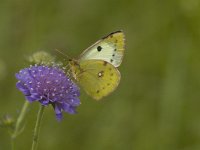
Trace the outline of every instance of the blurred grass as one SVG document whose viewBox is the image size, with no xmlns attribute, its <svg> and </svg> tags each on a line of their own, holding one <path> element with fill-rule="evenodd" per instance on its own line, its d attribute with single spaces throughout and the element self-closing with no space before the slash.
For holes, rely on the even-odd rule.
<svg viewBox="0 0 200 150">
<path fill-rule="evenodd" d="M 59 123 L 56 120 L 51 106 L 45 112 L 44 119 L 42 124 L 39 148 L 41 150 L 52 150 L 57 149 L 61 150 L 70 149 L 76 150 L 93 149 L 97 150 L 104 149 L 123 150 L 121 149 L 148 150 L 200 150 L 200 111 L 199 107 L 200 103 L 200 68 L 199 70 L 200 62 L 200 4 L 199 0 L 179 0 L 173 1 L 145 0 L 141 1 L 137 0 L 129 1 L 110 0 L 92 1 L 93 0 L 77 1 L 52 0 L 46 1 L 9 0 L 11 1 L 2 0 L 0 3 L 0 70 L 0 97 L 1 102 L 0 109 L 0 116 L 9 113 L 16 117 L 24 101 L 24 97 L 15 87 L 16 80 L 14 74 L 24 67 L 28 66 L 25 57 L 34 52 L 40 50 L 45 50 L 53 53 L 55 48 L 60 49 L 70 56 L 76 57 L 86 48 L 91 44 L 103 36 L 116 30 L 123 29 L 126 35 L 126 50 L 123 62 L 119 69 L 122 75 L 122 79 L 119 87 L 113 94 L 107 97 L 101 102 L 95 102 L 82 91 L 81 94 L 82 105 L 78 108 L 78 114 L 74 115 L 65 114 L 63 121 Z M 17 139 L 16 149 L 25 150 L 29 149 L 31 144 L 33 129 L 38 107 L 38 103 L 33 103 L 30 109 L 25 123 L 26 127 L 23 133 Z M 10 150 L 10 145 L 9 136 L 5 130 L 0 128 L 0 150 Z M 58 53 L 56 58 L 60 58 Z"/>
</svg>

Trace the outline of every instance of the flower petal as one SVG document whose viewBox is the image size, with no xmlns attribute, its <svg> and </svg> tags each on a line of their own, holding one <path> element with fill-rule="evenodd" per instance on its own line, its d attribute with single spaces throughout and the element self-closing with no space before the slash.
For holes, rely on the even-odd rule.
<svg viewBox="0 0 200 150">
<path fill-rule="evenodd" d="M 21 82 L 17 82 L 16 85 L 17 88 L 25 95 L 30 95 L 30 92 L 28 88 L 24 86 Z"/>
</svg>

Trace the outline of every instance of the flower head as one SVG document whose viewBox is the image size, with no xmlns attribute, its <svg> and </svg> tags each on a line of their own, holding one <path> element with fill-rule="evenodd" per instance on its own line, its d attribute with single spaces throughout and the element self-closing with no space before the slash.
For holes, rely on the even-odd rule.
<svg viewBox="0 0 200 150">
<path fill-rule="evenodd" d="M 18 73 L 16 74 L 16 78 L 19 80 L 16 85 L 19 90 L 24 94 L 27 100 L 31 102 L 35 101 L 39 101 L 42 105 L 47 105 L 51 104 L 54 108 L 56 115 L 57 119 L 60 120 L 62 119 L 62 111 L 69 112 L 67 113 L 74 114 L 75 112 L 76 107 L 80 105 L 80 101 L 78 97 L 80 96 L 79 88 L 66 76 L 64 71 L 57 67 L 41 66 L 31 66 L 33 67 L 23 69 Z"/>
</svg>

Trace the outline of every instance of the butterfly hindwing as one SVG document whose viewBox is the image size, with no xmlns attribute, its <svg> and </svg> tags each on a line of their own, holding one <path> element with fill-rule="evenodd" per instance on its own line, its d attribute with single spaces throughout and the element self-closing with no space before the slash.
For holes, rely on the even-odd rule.
<svg viewBox="0 0 200 150">
<path fill-rule="evenodd" d="M 84 68 L 84 70 L 77 75 L 77 80 L 79 84 L 83 87 L 87 94 L 94 98 L 94 99 L 98 100 L 105 96 L 106 96 L 112 92 L 118 86 L 120 79 L 120 72 L 114 66 L 109 63 L 105 61 L 99 60 L 87 60 L 79 62 L 80 68 Z"/>
<path fill-rule="evenodd" d="M 125 42 L 124 44 L 125 37 L 124 34 L 122 31 L 117 31 L 112 33 L 98 41 L 90 47 L 88 48 L 80 55 L 79 60 L 79 61 L 86 60 L 94 59 L 101 60 L 111 63 L 113 66 L 118 67 L 121 63 L 124 53 Z"/>
</svg>

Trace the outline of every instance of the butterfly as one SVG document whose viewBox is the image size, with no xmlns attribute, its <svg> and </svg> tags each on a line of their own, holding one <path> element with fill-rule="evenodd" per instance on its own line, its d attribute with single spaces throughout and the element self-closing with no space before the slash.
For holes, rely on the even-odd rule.
<svg viewBox="0 0 200 150">
<path fill-rule="evenodd" d="M 88 95 L 90 95 L 93 99 L 98 100 L 99 100 L 108 95 L 116 89 L 120 81 L 121 76 L 119 71 L 118 71 L 117 67 L 119 67 L 122 61 L 124 55 L 125 45 L 125 36 L 123 32 L 124 31 L 116 31 L 102 38 L 85 50 L 82 53 L 77 59 L 70 59 L 69 61 L 69 65 L 70 71 L 74 79 L 81 85 Z"/>
</svg>

